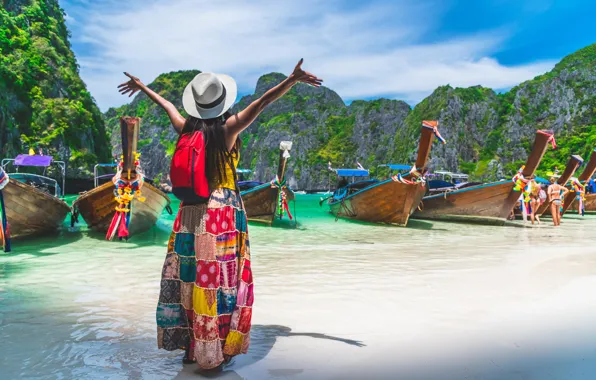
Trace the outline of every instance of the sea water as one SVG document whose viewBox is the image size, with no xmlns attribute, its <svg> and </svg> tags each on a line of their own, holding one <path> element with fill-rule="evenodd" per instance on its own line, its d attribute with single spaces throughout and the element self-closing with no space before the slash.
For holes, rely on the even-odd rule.
<svg viewBox="0 0 596 380">
<path fill-rule="evenodd" d="M 286 219 L 275 227 L 249 225 L 255 287 L 255 301 L 249 354 L 240 356 L 217 378 L 230 379 L 362 379 L 596 379 L 596 217 L 565 216 L 561 227 L 554 228 L 549 218 L 538 228 L 499 227 L 411 220 L 408 229 L 337 220 L 319 205 L 319 195 L 298 195 L 294 215 L 297 227 Z M 164 213 L 155 228 L 126 242 L 111 242 L 81 226 L 71 230 L 68 219 L 61 235 L 13 242 L 13 252 L 0 254 L 0 379 L 173 379 L 200 378 L 208 374 L 197 373 L 194 365 L 182 365 L 180 352 L 157 350 L 155 312 L 166 243 L 174 217 Z"/>
</svg>

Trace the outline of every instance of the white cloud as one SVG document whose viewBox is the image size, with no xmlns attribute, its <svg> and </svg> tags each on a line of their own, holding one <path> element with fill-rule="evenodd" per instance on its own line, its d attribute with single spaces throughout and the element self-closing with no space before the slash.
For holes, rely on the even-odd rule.
<svg viewBox="0 0 596 380">
<path fill-rule="evenodd" d="M 289 73 L 299 58 L 305 57 L 305 68 L 323 78 L 326 84 L 346 99 L 380 96 L 400 96 L 411 101 L 419 100 L 440 85 L 467 86 L 479 84 L 495 88 L 506 88 L 551 69 L 553 62 L 546 62 L 517 66 L 503 66 L 489 56 L 498 49 L 505 36 L 499 31 L 432 43 L 416 43 L 433 29 L 443 10 L 434 3 L 402 0 L 350 10 L 342 0 L 284 2 L 269 0 L 255 0 L 248 2 L 241 0 L 217 1 L 177 0 L 161 1 L 131 0 L 125 4 L 111 0 L 98 5 L 94 3 L 64 4 L 69 14 L 78 21 L 72 25 L 75 45 L 82 43 L 93 48 L 76 51 L 81 67 L 81 74 L 102 109 L 126 103 L 128 99 L 119 95 L 115 86 L 125 80 L 122 71 L 129 71 L 148 83 L 161 73 L 181 69 L 194 69 L 228 73 L 236 78 L 241 92 L 252 92 L 258 76 L 271 71 Z"/>
</svg>

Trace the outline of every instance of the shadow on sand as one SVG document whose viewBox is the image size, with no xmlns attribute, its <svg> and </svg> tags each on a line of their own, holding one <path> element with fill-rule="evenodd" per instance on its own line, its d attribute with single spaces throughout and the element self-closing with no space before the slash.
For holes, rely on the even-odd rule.
<svg viewBox="0 0 596 380">
<path fill-rule="evenodd" d="M 366 346 L 362 342 L 354 340 L 331 336 L 323 333 L 293 332 L 289 327 L 277 325 L 253 325 L 251 329 L 251 344 L 248 354 L 235 357 L 230 364 L 222 372 L 202 371 L 198 369 L 195 364 L 189 365 L 185 365 L 183 369 L 175 378 L 176 380 L 196 378 L 214 378 L 224 380 L 231 379 L 244 379 L 235 370 L 254 364 L 264 359 L 270 353 L 278 338 L 285 337 L 303 336 L 318 339 L 322 339 L 335 341 L 358 347 L 362 347 Z"/>
</svg>

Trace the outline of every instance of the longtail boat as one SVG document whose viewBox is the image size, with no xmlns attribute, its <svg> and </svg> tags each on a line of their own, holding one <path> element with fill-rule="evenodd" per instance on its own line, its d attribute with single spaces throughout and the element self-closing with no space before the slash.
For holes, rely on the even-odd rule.
<svg viewBox="0 0 596 380">
<path fill-rule="evenodd" d="M 549 143 L 556 147 L 553 134 L 543 131 L 537 131 L 533 148 L 525 164 L 517 173 L 512 180 L 505 180 L 456 189 L 446 189 L 442 193 L 425 196 L 422 201 L 422 207 L 414 213 L 413 218 L 423 219 L 471 222 L 502 225 L 506 221 L 518 200 L 522 190 L 527 182 L 526 178 L 532 176 L 539 165 L 545 153 Z"/>
<path fill-rule="evenodd" d="M 0 226 L 0 240 L 5 251 L 10 251 L 10 239 L 38 235 L 55 231 L 60 228 L 71 208 L 60 198 L 64 196 L 65 170 L 65 163 L 61 161 L 54 161 L 51 156 L 33 155 L 22 154 L 13 159 L 2 159 L 0 174 L 0 210 L 2 214 Z M 57 165 L 62 177 L 62 187 L 56 180 L 45 175 L 47 170 L 52 164 Z M 18 172 L 20 167 L 32 167 L 43 168 L 43 175 L 28 173 Z M 9 164 L 17 168 L 15 173 L 6 173 Z"/>
<path fill-rule="evenodd" d="M 281 141 L 280 146 L 279 160 L 276 178 L 273 181 L 264 183 L 256 181 L 242 181 L 238 183 L 247 216 L 249 221 L 264 223 L 270 226 L 276 217 L 282 218 L 286 212 L 289 218 L 293 218 L 289 209 L 288 202 L 295 200 L 295 194 L 286 184 L 285 176 L 287 160 L 290 156 L 289 152 L 292 147 L 292 142 L 288 141 Z"/>
<path fill-rule="evenodd" d="M 585 187 L 586 183 L 590 180 L 596 171 L 596 149 L 592 151 L 590 158 L 581 174 L 576 178 L 571 178 L 571 191 L 565 197 L 563 203 L 563 214 L 569 210 L 578 211 L 581 215 L 585 211 L 592 211 L 596 210 L 596 194 L 587 194 L 586 196 Z"/>
<path fill-rule="evenodd" d="M 596 212 L 596 193 L 591 193 L 593 194 L 588 194 L 584 195 L 583 204 L 583 211 L 586 212 L 592 212 L 590 213 Z M 574 200 L 568 211 L 579 211 L 578 208 L 578 204 L 577 200 Z"/>
<path fill-rule="evenodd" d="M 118 165 L 118 172 L 113 176 L 112 180 L 99 185 L 100 176 L 95 175 L 95 188 L 80 195 L 73 204 L 73 212 L 76 218 L 80 214 L 90 229 L 106 234 L 106 239 L 111 240 L 116 236 L 121 240 L 146 231 L 154 225 L 164 209 L 169 208 L 170 200 L 167 195 L 145 180 L 141 169 L 137 152 L 138 133 L 140 124 L 140 118 L 124 117 L 120 120 L 121 127 L 123 156 L 121 161 Z M 112 164 L 101 164 L 98 166 L 115 166 Z"/>
<path fill-rule="evenodd" d="M 444 143 L 445 142 L 438 132 L 438 121 L 423 121 L 420 135 L 418 154 L 414 167 L 405 175 L 397 174 L 388 179 L 382 181 L 372 180 L 358 181 L 339 188 L 327 200 L 330 212 L 338 218 L 345 218 L 368 222 L 394 224 L 401 226 L 406 226 L 410 216 L 418 206 L 426 191 L 426 184 L 422 174 L 426 169 L 429 155 L 435 135 Z M 350 173 L 344 172 L 340 169 L 334 170 L 339 176 L 368 176 L 368 172 L 361 167 Z"/>
<path fill-rule="evenodd" d="M 557 183 L 562 186 L 565 186 L 571 179 L 576 171 L 583 163 L 583 159 L 578 155 L 572 155 L 568 161 L 565 170 L 557 180 Z M 550 210 L 551 199 L 547 199 L 537 210 L 535 213 L 536 215 L 541 216 L 548 210 Z"/>
</svg>

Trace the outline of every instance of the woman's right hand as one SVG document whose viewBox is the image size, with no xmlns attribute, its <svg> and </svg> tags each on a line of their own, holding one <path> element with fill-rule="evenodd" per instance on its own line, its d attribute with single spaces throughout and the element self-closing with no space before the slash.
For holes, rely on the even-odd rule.
<svg viewBox="0 0 596 380">
<path fill-rule="evenodd" d="M 130 93 L 129 96 L 130 97 L 137 92 L 142 89 L 143 84 L 140 80 L 140 79 L 126 72 L 124 72 L 125 75 L 131 79 L 127 82 L 123 83 L 118 86 L 119 90 L 119 92 L 123 95 L 127 95 L 125 94 Z"/>
</svg>

